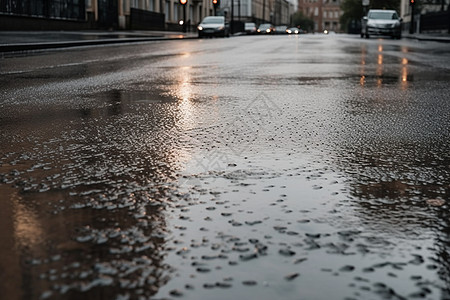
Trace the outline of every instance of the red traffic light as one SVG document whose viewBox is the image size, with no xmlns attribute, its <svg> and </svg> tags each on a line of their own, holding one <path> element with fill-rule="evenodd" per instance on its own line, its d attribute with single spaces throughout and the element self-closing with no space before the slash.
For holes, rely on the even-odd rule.
<svg viewBox="0 0 450 300">
<path fill-rule="evenodd" d="M 215 6 L 219 6 L 220 4 L 220 0 L 212 0 L 212 4 Z"/>
<path fill-rule="evenodd" d="M 415 0 L 409 0 L 410 5 L 414 5 L 415 4 Z"/>
<path fill-rule="evenodd" d="M 187 0 L 179 0 L 179 3 L 182 5 L 186 5 L 187 4 Z"/>
</svg>

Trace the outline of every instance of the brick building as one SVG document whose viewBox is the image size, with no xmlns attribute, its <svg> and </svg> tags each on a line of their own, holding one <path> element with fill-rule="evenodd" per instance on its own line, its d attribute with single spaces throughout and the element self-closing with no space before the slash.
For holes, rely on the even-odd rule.
<svg viewBox="0 0 450 300">
<path fill-rule="evenodd" d="M 342 13 L 340 6 L 340 0 L 299 0 L 298 5 L 298 10 L 302 12 L 306 16 L 314 21 L 314 32 L 322 32 L 325 30 L 338 32 L 342 32 L 341 31 L 339 20 Z"/>
</svg>

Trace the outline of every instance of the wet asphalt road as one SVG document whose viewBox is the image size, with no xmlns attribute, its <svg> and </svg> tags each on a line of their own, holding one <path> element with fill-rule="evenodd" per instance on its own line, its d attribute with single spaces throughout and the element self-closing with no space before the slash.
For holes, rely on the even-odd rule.
<svg viewBox="0 0 450 300">
<path fill-rule="evenodd" d="M 7 299 L 411 299 L 450 299 L 449 225 L 450 161 L 450 45 L 409 40 L 360 39 L 349 35 L 306 35 L 298 36 L 259 36 L 145 43 L 116 46 L 69 49 L 0 59 L 0 294 Z"/>
</svg>

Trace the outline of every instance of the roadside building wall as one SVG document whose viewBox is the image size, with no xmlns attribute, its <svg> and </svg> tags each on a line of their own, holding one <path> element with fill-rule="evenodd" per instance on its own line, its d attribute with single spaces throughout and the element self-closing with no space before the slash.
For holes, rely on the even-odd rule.
<svg viewBox="0 0 450 300">
<path fill-rule="evenodd" d="M 289 2 L 285 0 L 275 0 L 274 3 L 273 14 L 272 23 L 275 25 L 290 25 L 291 20 L 291 16 L 293 13 L 293 5 Z"/>
<path fill-rule="evenodd" d="M 314 31 L 316 32 L 323 31 L 323 23 L 322 0 L 299 0 L 298 8 L 304 15 L 308 17 L 314 21 Z"/>
<path fill-rule="evenodd" d="M 433 0 L 416 2 L 413 10 L 409 0 L 401 0 L 400 9 L 400 15 L 403 20 L 403 30 L 407 32 L 415 33 L 450 33 L 450 0 Z M 411 23 L 413 12 L 414 14 L 414 26 Z M 412 26 L 413 26 L 412 32 L 410 30 Z"/>
<path fill-rule="evenodd" d="M 231 5 L 232 1 L 234 5 L 233 10 L 234 13 L 233 18 L 234 21 L 249 22 L 253 22 L 258 25 L 264 23 L 269 23 L 273 22 L 274 18 L 274 9 L 276 1 L 286 1 L 284 0 L 221 0 L 221 4 L 219 14 L 226 16 L 228 21 L 231 21 L 231 11 L 232 13 Z"/>
<path fill-rule="evenodd" d="M 340 17 L 342 14 L 342 12 L 340 8 L 340 0 L 325 0 L 323 3 L 322 12 L 323 16 L 322 17 L 322 29 L 330 31 L 341 32 L 340 23 Z"/>
<path fill-rule="evenodd" d="M 342 32 L 340 25 L 339 19 L 342 14 L 340 7 L 340 0 L 299 0 L 298 5 L 298 10 L 302 12 L 306 16 L 314 21 L 314 32 L 323 32 L 325 29 L 329 31 Z"/>
</svg>

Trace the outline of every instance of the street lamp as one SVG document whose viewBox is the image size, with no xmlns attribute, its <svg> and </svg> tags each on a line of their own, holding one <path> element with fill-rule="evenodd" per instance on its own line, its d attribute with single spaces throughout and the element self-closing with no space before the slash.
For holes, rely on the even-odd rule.
<svg viewBox="0 0 450 300">
<path fill-rule="evenodd" d="M 214 16 L 216 16 L 217 7 L 221 6 L 220 5 L 220 0 L 212 0 L 212 2 L 214 10 Z"/>
<path fill-rule="evenodd" d="M 180 5 L 182 5 L 183 9 L 183 22 L 180 22 L 180 26 L 181 24 L 183 27 L 182 31 L 184 32 L 188 31 L 186 30 L 187 28 L 186 11 L 186 5 L 188 1 L 189 0 L 179 0 Z"/>
<path fill-rule="evenodd" d="M 231 17 L 230 28 L 232 35 L 234 32 L 234 0 L 231 0 Z"/>
<path fill-rule="evenodd" d="M 415 8 L 414 10 L 415 6 L 415 0 L 409 0 L 409 4 L 411 7 L 411 18 L 410 22 L 409 33 L 412 34 L 414 33 L 414 20 Z"/>
<path fill-rule="evenodd" d="M 363 12 L 363 16 L 366 16 L 367 14 L 367 9 L 370 3 L 370 0 L 362 0 Z"/>
</svg>

